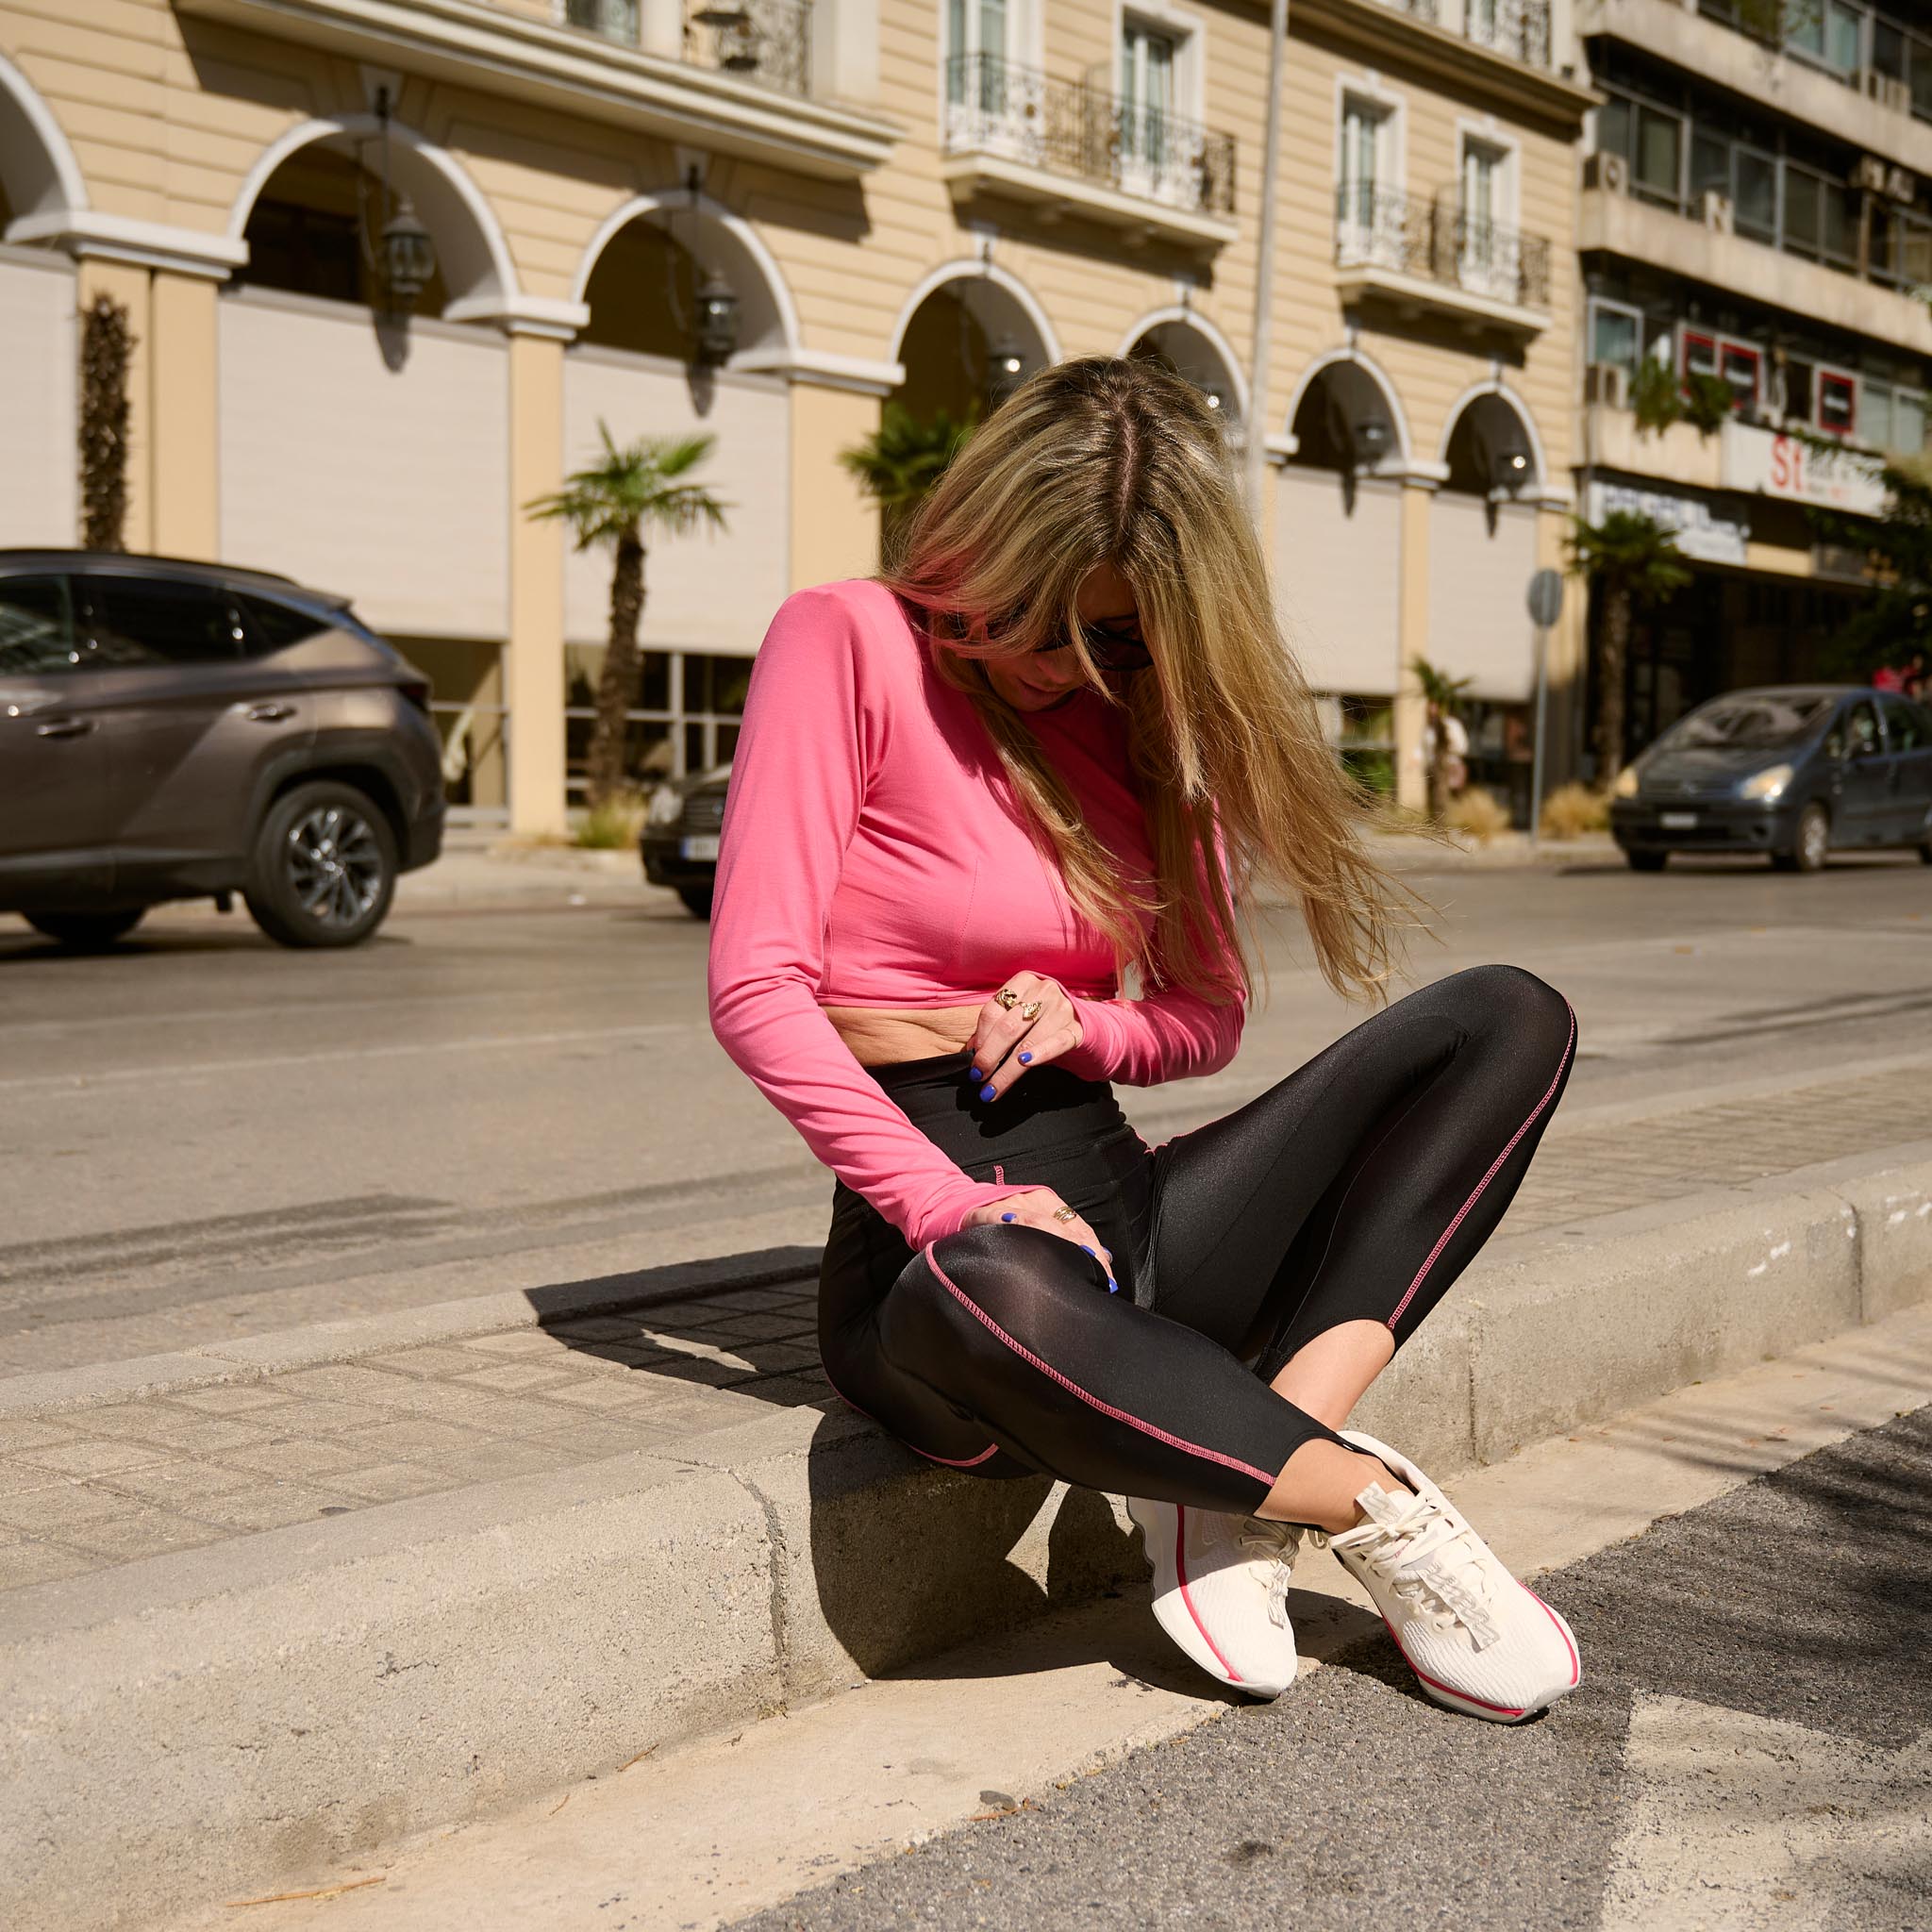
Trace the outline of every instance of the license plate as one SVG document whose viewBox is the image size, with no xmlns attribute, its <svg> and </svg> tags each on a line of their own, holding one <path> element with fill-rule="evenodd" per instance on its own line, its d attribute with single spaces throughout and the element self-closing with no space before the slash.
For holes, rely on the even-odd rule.
<svg viewBox="0 0 1932 1932">
<path fill-rule="evenodd" d="M 679 847 L 681 858 L 693 860 L 715 860 L 719 858 L 720 837 L 715 835 L 690 835 L 681 838 Z"/>
<path fill-rule="evenodd" d="M 1664 811 L 1659 813 L 1658 822 L 1662 829 L 1684 830 L 1695 828 L 1698 823 L 1698 815 L 1694 812 Z"/>
</svg>

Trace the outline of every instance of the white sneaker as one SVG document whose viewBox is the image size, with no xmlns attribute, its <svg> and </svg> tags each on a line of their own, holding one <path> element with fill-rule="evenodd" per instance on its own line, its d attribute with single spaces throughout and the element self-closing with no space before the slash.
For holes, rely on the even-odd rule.
<svg viewBox="0 0 1932 1932">
<path fill-rule="evenodd" d="M 1580 1662 L 1574 1634 L 1561 1615 L 1514 1578 L 1432 1480 L 1400 1454 L 1360 1431 L 1341 1430 L 1349 1444 L 1378 1458 L 1416 1492 L 1412 1499 L 1398 1498 L 1374 1482 L 1356 1499 L 1369 1520 L 1342 1533 L 1309 1532 L 1317 1547 L 1325 1544 L 1369 1591 L 1391 1636 L 1430 1697 L 1449 1707 L 1494 1722 L 1515 1723 L 1547 1707 L 1580 1683 Z"/>
<path fill-rule="evenodd" d="M 1127 1512 L 1141 1530 L 1153 1573 L 1153 1607 L 1158 1621 L 1181 1649 L 1205 1671 L 1253 1697 L 1271 1699 L 1288 1688 L 1296 1674 L 1297 1655 L 1285 1598 L 1302 1531 L 1299 1526 L 1128 1496 Z"/>
</svg>

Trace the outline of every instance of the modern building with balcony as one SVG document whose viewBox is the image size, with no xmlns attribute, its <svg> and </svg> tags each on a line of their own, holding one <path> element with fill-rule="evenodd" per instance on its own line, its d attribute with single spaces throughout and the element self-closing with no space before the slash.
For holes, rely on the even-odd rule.
<svg viewBox="0 0 1932 1932">
<path fill-rule="evenodd" d="M 1875 515 L 1882 508 L 1881 459 L 1926 452 L 1932 350 L 1932 33 L 1911 21 L 1837 0 L 1583 0 L 1574 21 L 1592 81 L 1602 95 L 1582 163 L 1577 243 L 1586 300 L 1580 475 L 1589 512 L 1639 508 L 1674 528 L 1695 571 L 1691 587 L 1639 623 L 1626 693 L 1631 750 L 1696 702 L 1727 688 L 1819 675 L 1829 640 L 1862 593 L 1857 548 L 1824 541 L 1810 510 Z M 1705 426 L 1664 420 L 1658 404 L 1698 391 Z"/>
<path fill-rule="evenodd" d="M 576 798 L 606 627 L 609 562 L 523 509 L 615 438 L 714 436 L 700 479 L 724 502 L 724 527 L 648 539 L 632 766 L 641 780 L 728 760 L 753 653 L 789 591 L 876 566 L 881 515 L 844 460 L 897 402 L 919 419 L 992 404 L 1031 369 L 1088 351 L 1159 357 L 1212 397 L 1241 455 L 1258 439 L 1267 468 L 1261 515 L 1283 611 L 1351 756 L 1414 797 L 1421 786 L 1416 656 L 1475 680 L 1480 776 L 1523 794 L 1533 660 L 1525 580 L 1559 554 L 1573 460 L 1574 150 L 1591 93 L 1551 63 L 1572 41 L 1565 0 L 1295 0 L 1284 67 L 1275 272 L 1257 287 L 1270 6 L 1141 0 L 1105 12 L 1043 0 L 120 0 L 111 8 L 0 0 L 0 545 L 75 541 L 78 310 L 103 293 L 126 308 L 133 332 L 129 548 L 257 565 L 344 593 L 432 675 L 458 814 L 554 833 Z M 1569 619 L 1551 653 L 1559 708 L 1581 633 Z M 1268 391 L 1253 393 L 1250 349 L 1258 308 L 1270 338 Z"/>
</svg>

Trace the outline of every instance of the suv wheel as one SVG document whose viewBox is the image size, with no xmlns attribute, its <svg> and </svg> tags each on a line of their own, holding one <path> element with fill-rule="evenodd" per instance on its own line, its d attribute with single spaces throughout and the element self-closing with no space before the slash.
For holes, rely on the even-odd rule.
<svg viewBox="0 0 1932 1932">
<path fill-rule="evenodd" d="M 145 906 L 104 911 L 30 911 L 22 915 L 34 928 L 48 937 L 75 948 L 96 948 L 110 945 L 127 934 L 144 917 Z"/>
<path fill-rule="evenodd" d="M 1626 849 L 1624 855 L 1629 868 L 1640 873 L 1655 873 L 1663 870 L 1669 857 L 1668 850 Z"/>
<path fill-rule="evenodd" d="M 686 909 L 698 919 L 708 920 L 712 914 L 713 895 L 713 887 L 686 886 L 677 889 L 677 895 Z"/>
<path fill-rule="evenodd" d="M 287 946 L 353 946 L 371 937 L 388 912 L 397 874 L 395 841 L 386 817 L 364 792 L 338 780 L 316 780 L 298 785 L 276 800 L 264 817 L 256 841 L 252 882 L 243 894 L 251 915 L 266 936 Z"/>
</svg>

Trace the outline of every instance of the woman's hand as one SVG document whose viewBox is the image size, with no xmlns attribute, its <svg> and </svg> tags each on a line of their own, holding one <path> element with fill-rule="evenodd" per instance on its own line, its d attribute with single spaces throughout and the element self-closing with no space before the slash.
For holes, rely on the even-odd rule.
<svg viewBox="0 0 1932 1932">
<path fill-rule="evenodd" d="M 984 1004 L 969 1045 L 974 1078 L 980 1082 L 979 1098 L 991 1102 L 1007 1091 L 1028 1067 L 1053 1060 L 1081 1043 L 1084 1034 L 1071 999 L 1056 980 L 1024 970 L 1010 976 L 1003 989 L 1020 996 L 1009 1008 L 994 997 Z"/>
<path fill-rule="evenodd" d="M 991 1202 L 968 1211 L 962 1226 L 1008 1224 L 1036 1226 L 1072 1241 L 1101 1261 L 1107 1273 L 1108 1291 L 1118 1291 L 1118 1284 L 1113 1274 L 1110 1252 L 1101 1244 L 1098 1236 L 1084 1218 L 1075 1213 L 1069 1219 L 1056 1219 L 1056 1210 L 1067 1207 L 1056 1191 L 1042 1187 Z"/>
</svg>

